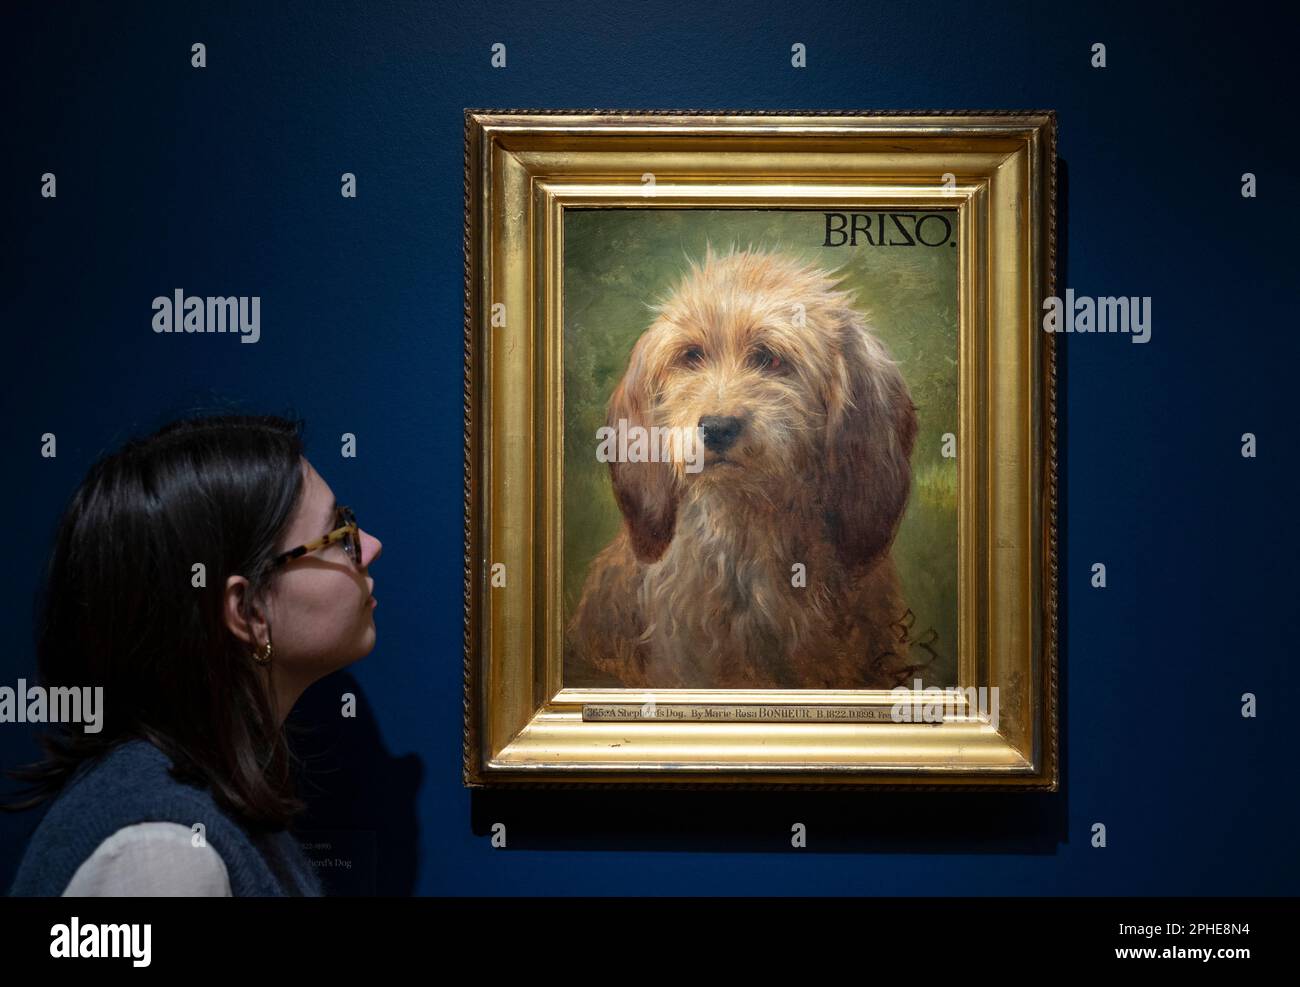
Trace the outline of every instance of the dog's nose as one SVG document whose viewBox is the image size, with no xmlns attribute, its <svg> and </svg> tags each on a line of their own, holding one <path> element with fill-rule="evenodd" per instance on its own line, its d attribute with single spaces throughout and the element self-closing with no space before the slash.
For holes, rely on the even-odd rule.
<svg viewBox="0 0 1300 987">
<path fill-rule="evenodd" d="M 744 419 L 737 417 L 715 416 L 705 416 L 700 418 L 698 424 L 703 436 L 705 447 L 713 452 L 722 453 L 732 446 L 744 428 Z"/>
</svg>

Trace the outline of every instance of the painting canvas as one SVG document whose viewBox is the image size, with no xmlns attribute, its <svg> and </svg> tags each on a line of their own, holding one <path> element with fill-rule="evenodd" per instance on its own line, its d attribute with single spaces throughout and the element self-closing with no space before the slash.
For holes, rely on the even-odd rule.
<svg viewBox="0 0 1300 987">
<path fill-rule="evenodd" d="M 598 208 L 565 210 L 562 242 L 564 686 L 573 688 L 714 689 L 873 689 L 954 685 L 958 675 L 958 220 L 956 210 L 871 207 L 869 211 L 816 209 Z"/>
</svg>

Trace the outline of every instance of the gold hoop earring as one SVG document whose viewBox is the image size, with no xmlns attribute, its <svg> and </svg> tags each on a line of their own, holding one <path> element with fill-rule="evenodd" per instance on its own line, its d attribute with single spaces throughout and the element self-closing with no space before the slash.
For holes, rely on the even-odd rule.
<svg viewBox="0 0 1300 987">
<path fill-rule="evenodd" d="M 256 651 L 252 652 L 252 658 L 257 664 L 265 666 L 270 664 L 272 652 L 272 644 L 269 637 L 265 647 L 261 654 Z"/>
</svg>

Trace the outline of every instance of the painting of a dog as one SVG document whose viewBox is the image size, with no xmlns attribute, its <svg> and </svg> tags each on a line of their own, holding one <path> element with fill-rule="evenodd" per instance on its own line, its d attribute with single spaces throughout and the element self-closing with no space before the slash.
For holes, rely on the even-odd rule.
<svg viewBox="0 0 1300 987">
<path fill-rule="evenodd" d="M 911 615 L 890 551 L 909 497 L 917 412 L 902 373 L 834 273 L 789 254 L 753 249 L 717 254 L 710 248 L 656 308 L 653 320 L 636 342 L 606 411 L 609 427 L 692 430 L 702 444 L 702 459 L 692 470 L 680 455 L 667 461 L 609 462 L 612 489 L 624 527 L 590 565 L 578 604 L 566 631 L 566 682 L 571 685 L 646 688 L 781 689 L 891 688 L 915 674 L 904 618 Z"/>
</svg>

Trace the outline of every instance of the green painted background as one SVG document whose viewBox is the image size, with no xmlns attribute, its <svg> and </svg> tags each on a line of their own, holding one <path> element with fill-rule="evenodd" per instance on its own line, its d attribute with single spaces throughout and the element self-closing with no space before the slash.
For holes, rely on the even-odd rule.
<svg viewBox="0 0 1300 987">
<path fill-rule="evenodd" d="M 652 317 L 646 305 L 671 291 L 687 268 L 687 257 L 702 258 L 707 241 L 723 252 L 732 245 L 786 251 L 829 268 L 845 265 L 846 286 L 856 289 L 858 303 L 900 367 L 918 410 L 919 430 L 912 460 L 913 490 L 893 551 L 908 602 L 917 617 L 915 632 L 934 628 L 938 656 L 924 677 L 925 685 L 956 685 L 957 575 L 956 461 L 940 456 L 942 433 L 957 432 L 957 249 L 950 246 L 868 246 L 860 237 L 857 246 L 824 247 L 825 219 L 822 211 L 630 209 L 566 209 L 564 223 L 564 551 L 563 586 L 567 620 L 581 593 L 587 566 L 623 523 L 610 488 L 608 466 L 595 459 L 596 430 L 604 424 L 607 400 L 625 368 L 632 346 Z M 929 223 L 925 235 L 933 240 L 936 224 Z M 957 214 L 947 213 L 955 234 Z"/>
</svg>

